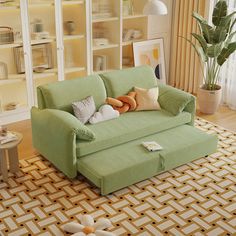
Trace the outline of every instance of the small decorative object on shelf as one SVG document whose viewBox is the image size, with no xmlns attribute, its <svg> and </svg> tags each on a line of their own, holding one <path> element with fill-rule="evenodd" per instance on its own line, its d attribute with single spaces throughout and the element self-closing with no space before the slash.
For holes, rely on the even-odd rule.
<svg viewBox="0 0 236 236">
<path fill-rule="evenodd" d="M 142 36 L 142 31 L 137 29 L 124 29 L 123 32 L 123 42 L 127 42 L 127 41 L 140 39 Z"/>
<path fill-rule="evenodd" d="M 123 0 L 123 9 L 122 7 L 123 16 L 125 16 L 134 15 L 133 4 L 132 0 Z"/>
<path fill-rule="evenodd" d="M 41 32 L 36 32 L 32 33 L 32 38 L 36 40 L 47 39 L 51 36 L 50 35 L 49 32 L 45 31 Z"/>
<path fill-rule="evenodd" d="M 129 67 L 133 65 L 133 61 L 132 57 L 122 57 L 122 65 L 125 66 Z"/>
<path fill-rule="evenodd" d="M 41 19 L 35 19 L 33 24 L 34 26 L 34 30 L 32 31 L 37 32 L 43 32 L 43 24 Z"/>
<path fill-rule="evenodd" d="M 93 38 L 106 38 L 108 31 L 108 30 L 104 25 L 103 23 L 97 23 L 93 25 Z"/>
<path fill-rule="evenodd" d="M 101 23 L 96 23 L 98 24 L 94 24 L 93 31 L 93 45 L 96 46 L 101 46 L 108 45 L 110 43 L 108 37 L 107 39 L 107 35 L 108 29 Z"/>
<path fill-rule="evenodd" d="M 46 43 L 42 44 L 32 45 L 32 49 L 33 65 L 33 69 L 40 67 L 42 67 L 46 69 L 48 69 L 52 68 L 53 64 L 52 57 L 52 53 L 51 44 L 49 43 Z M 25 71 L 24 58 L 23 47 L 18 47 L 14 48 L 14 53 L 16 64 L 17 69 L 17 73 L 24 73 Z"/>
<path fill-rule="evenodd" d="M 8 111 L 17 109 L 20 105 L 18 102 L 10 102 L 12 103 L 8 103 L 5 107 L 5 111 L 6 109 Z"/>
<path fill-rule="evenodd" d="M 36 40 L 46 39 L 49 38 L 50 34 L 48 33 L 50 32 L 44 31 L 44 27 L 41 19 L 35 19 L 32 24 L 33 25 L 32 30 L 32 38 Z"/>
<path fill-rule="evenodd" d="M 36 73 L 42 73 L 47 69 L 44 67 L 38 66 L 40 67 L 36 67 L 32 70 Z"/>
<path fill-rule="evenodd" d="M 66 21 L 65 23 L 65 27 L 68 35 L 72 35 L 75 29 L 75 22 L 73 21 Z"/>
<path fill-rule="evenodd" d="M 94 67 L 94 71 L 103 71 L 107 70 L 107 55 L 95 55 L 93 56 L 94 64 L 93 62 Z"/>
<path fill-rule="evenodd" d="M 109 39 L 105 38 L 94 38 L 93 41 L 93 45 L 96 46 L 100 46 L 109 45 Z"/>
<path fill-rule="evenodd" d="M 110 0 L 94 0 L 93 3 L 92 16 L 93 20 L 101 18 L 108 18 L 113 16 L 112 8 L 110 2 Z"/>
<path fill-rule="evenodd" d="M 7 64 L 3 62 L 0 62 L 0 80 L 4 80 L 8 79 L 8 73 Z"/>
<path fill-rule="evenodd" d="M 9 27 L 4 26 L 0 27 L 0 44 L 9 44 L 14 42 L 14 36 L 13 29 L 10 27 Z"/>
</svg>

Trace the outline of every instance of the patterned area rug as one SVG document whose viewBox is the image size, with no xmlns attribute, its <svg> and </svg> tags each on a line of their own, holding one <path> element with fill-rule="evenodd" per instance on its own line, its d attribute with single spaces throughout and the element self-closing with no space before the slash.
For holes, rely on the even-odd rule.
<svg viewBox="0 0 236 236">
<path fill-rule="evenodd" d="M 40 156 L 21 161 L 21 170 L 17 176 L 10 175 L 8 184 L 0 182 L 0 235 L 18 236 L 23 235 L 38 235 L 45 236 L 54 235 L 58 236 L 67 235 L 60 229 L 66 222 L 78 221 L 82 214 L 91 214 L 96 220 L 102 217 L 109 218 L 114 226 L 108 230 L 118 235 L 138 235 L 142 236 L 155 235 L 193 235 L 197 236 L 236 235 L 236 134 L 201 119 L 196 119 L 196 126 L 200 129 L 209 133 L 217 133 L 220 139 L 217 153 L 205 157 L 124 189 L 106 197 L 100 197 L 98 189 L 81 177 L 73 181 L 68 180 L 47 161 Z"/>
</svg>

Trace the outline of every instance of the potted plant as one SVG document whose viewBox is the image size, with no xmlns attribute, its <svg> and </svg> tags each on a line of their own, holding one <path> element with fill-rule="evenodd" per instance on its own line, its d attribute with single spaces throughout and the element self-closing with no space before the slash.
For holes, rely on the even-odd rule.
<svg viewBox="0 0 236 236">
<path fill-rule="evenodd" d="M 206 19 L 205 20 L 202 16 L 195 12 L 194 11 L 193 16 L 197 21 L 199 27 L 200 33 L 192 33 L 191 35 L 196 39 L 197 45 L 195 45 L 192 41 L 188 40 L 192 45 L 196 51 L 199 57 L 205 66 L 205 74 L 203 69 L 204 83 L 200 88 L 197 95 L 200 109 L 201 113 L 212 114 L 217 110 L 220 103 L 222 91 L 221 90 L 221 86 L 219 84 L 219 73 L 222 66 L 227 60 L 232 53 L 236 50 L 236 41 L 233 41 L 234 36 L 236 36 L 236 32 L 233 28 L 236 22 L 235 15 L 236 11 L 228 15 L 228 8 L 227 4 L 225 0 L 221 0 L 216 3 L 213 11 L 212 18 L 212 25 L 209 25 Z"/>
</svg>

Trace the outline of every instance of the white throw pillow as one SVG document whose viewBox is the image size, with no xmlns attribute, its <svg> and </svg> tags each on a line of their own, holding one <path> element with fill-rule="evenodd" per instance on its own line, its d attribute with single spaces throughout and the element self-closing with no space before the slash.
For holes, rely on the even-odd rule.
<svg viewBox="0 0 236 236">
<path fill-rule="evenodd" d="M 119 115 L 120 115 L 118 111 L 114 110 L 112 106 L 108 105 L 103 105 L 99 108 L 98 112 L 97 112 L 89 119 L 89 123 L 94 124 L 104 121 L 112 119 L 119 117 Z"/>
<path fill-rule="evenodd" d="M 94 100 L 92 96 L 90 96 L 80 101 L 74 102 L 73 101 L 72 105 L 74 112 L 75 116 L 84 124 L 87 123 L 91 116 L 96 112 L 96 108 Z"/>
</svg>

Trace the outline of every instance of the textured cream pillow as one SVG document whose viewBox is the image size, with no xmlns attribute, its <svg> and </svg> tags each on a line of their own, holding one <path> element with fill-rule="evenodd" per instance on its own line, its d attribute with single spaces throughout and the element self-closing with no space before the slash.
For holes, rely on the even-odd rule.
<svg viewBox="0 0 236 236">
<path fill-rule="evenodd" d="M 146 89 L 135 87 L 134 90 L 136 93 L 136 98 L 137 106 L 136 111 L 147 110 L 159 110 L 161 109 L 159 104 L 158 101 L 159 90 L 158 87 L 155 87 L 150 89 Z"/>
<path fill-rule="evenodd" d="M 88 121 L 96 111 L 95 103 L 93 97 L 91 96 L 88 97 L 80 101 L 74 102 L 72 104 L 73 110 L 76 117 L 84 124 L 88 122 Z"/>
</svg>

